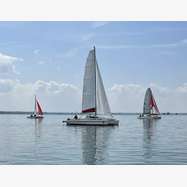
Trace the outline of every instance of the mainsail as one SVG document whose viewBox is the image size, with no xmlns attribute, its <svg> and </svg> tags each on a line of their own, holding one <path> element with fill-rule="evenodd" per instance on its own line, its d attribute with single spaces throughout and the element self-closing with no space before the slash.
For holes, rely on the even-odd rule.
<svg viewBox="0 0 187 187">
<path fill-rule="evenodd" d="M 41 107 L 38 101 L 39 100 L 36 100 L 37 110 L 37 114 L 42 115 L 43 115 L 43 112 Z"/>
<path fill-rule="evenodd" d="M 88 55 L 86 64 L 85 69 L 83 84 L 83 88 L 82 111 L 84 113 L 91 112 L 95 112 L 96 110 L 96 75 L 95 57 L 94 50 L 91 50 Z"/>
<path fill-rule="evenodd" d="M 35 109 L 34 113 L 39 115 L 43 115 L 43 112 L 38 100 L 36 99 L 36 95 L 35 98 Z"/>
<path fill-rule="evenodd" d="M 144 104 L 143 113 L 145 114 L 149 114 L 153 113 L 160 114 L 160 113 L 155 100 L 151 90 L 152 89 L 148 88 L 145 95 Z"/>
<path fill-rule="evenodd" d="M 95 47 L 94 49 L 90 51 L 87 60 L 85 70 L 83 88 L 83 93 L 82 108 L 82 112 L 85 113 L 91 112 L 95 112 L 95 115 L 102 115 L 106 116 L 111 115 L 110 109 L 105 91 L 99 68 L 97 63 L 95 51 Z"/>
</svg>

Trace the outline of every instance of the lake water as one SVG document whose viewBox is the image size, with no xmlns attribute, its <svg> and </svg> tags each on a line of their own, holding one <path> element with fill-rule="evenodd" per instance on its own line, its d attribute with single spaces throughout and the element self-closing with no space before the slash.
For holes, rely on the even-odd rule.
<svg viewBox="0 0 187 187">
<path fill-rule="evenodd" d="M 117 127 L 85 127 L 81 126 L 77 127 L 73 126 L 67 126 L 62 124 L 62 120 L 66 119 L 69 115 L 46 115 L 44 119 L 40 121 L 31 119 L 27 119 L 25 115 L 4 115 L 0 115 L 0 164 L 64 164 L 68 165 L 77 164 L 187 164 L 187 116 L 183 115 L 178 115 L 162 116 L 162 120 L 152 121 L 148 121 L 138 120 L 136 115 L 115 115 L 115 118 L 120 119 L 120 125 Z"/>
</svg>

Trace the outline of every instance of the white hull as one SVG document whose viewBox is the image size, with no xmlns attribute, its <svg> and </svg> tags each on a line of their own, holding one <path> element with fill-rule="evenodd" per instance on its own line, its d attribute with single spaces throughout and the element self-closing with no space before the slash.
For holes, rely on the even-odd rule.
<svg viewBox="0 0 187 187">
<path fill-rule="evenodd" d="M 37 116 L 33 115 L 29 115 L 28 117 L 27 115 L 27 118 L 32 119 L 40 119 L 45 117 L 41 115 L 35 115 Z"/>
<path fill-rule="evenodd" d="M 112 126 L 119 125 L 119 121 L 114 119 L 97 118 L 92 118 L 94 119 L 88 118 L 84 118 L 86 119 L 68 119 L 64 121 L 62 121 L 68 125 L 76 125 L 91 126 Z"/>
<path fill-rule="evenodd" d="M 146 115 L 142 116 L 138 116 L 138 119 L 161 119 L 161 116 L 159 115 Z"/>
</svg>

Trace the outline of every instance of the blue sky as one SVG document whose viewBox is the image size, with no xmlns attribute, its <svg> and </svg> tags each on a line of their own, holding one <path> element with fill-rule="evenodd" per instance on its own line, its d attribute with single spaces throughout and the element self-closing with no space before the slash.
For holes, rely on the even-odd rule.
<svg viewBox="0 0 187 187">
<path fill-rule="evenodd" d="M 61 98 L 65 97 L 63 88 L 60 87 L 59 95 L 51 95 L 38 92 L 37 95 L 42 96 L 46 110 L 65 111 L 69 110 L 74 111 L 80 110 L 81 104 L 78 100 L 81 93 L 85 61 L 89 51 L 95 44 L 98 61 L 109 99 L 109 103 L 111 102 L 112 111 L 124 111 L 128 112 L 141 110 L 144 91 L 148 86 L 152 86 L 162 110 L 170 110 L 171 106 L 166 101 L 162 101 L 163 97 L 161 93 L 163 90 L 167 90 L 171 100 L 177 102 L 177 99 L 186 98 L 187 88 L 186 84 L 187 80 L 187 61 L 187 22 L 0 22 L 0 78 L 4 89 L 8 82 L 8 90 L 7 88 L 0 93 L 0 100 L 9 96 L 11 99 L 9 106 L 2 105 L 2 109 L 19 110 L 29 110 L 31 105 L 32 95 L 36 90 L 31 89 L 30 94 L 23 96 L 26 102 L 28 97 L 28 107 L 15 103 L 15 93 L 19 95 L 18 84 L 24 87 L 36 87 L 40 81 L 51 90 L 59 88 L 59 85 L 64 86 L 72 86 L 78 90 L 77 101 L 75 102 L 76 108 L 72 103 L 72 107 L 67 107 L 68 103 L 59 105 L 56 108 L 55 104 L 48 99 L 57 98 L 63 101 Z M 187 110 L 181 100 L 181 104 L 171 109 L 183 112 Z M 112 93 L 116 90 L 125 96 L 120 96 L 124 103 L 121 105 L 120 101 L 115 101 L 116 93 Z M 140 99 L 136 103 L 126 101 L 126 98 L 133 100 L 133 96 Z M 133 95 L 137 93 L 138 88 L 143 90 L 137 97 Z M 133 94 L 130 92 L 136 87 Z M 50 80 L 53 82 L 51 86 Z M 172 93 L 176 90 L 177 93 Z M 173 98 L 170 96 L 174 94 Z"/>
</svg>

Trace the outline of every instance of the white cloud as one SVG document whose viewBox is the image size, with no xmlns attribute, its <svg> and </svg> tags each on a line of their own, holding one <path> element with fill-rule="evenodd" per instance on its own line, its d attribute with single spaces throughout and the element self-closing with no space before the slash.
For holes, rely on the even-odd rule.
<svg viewBox="0 0 187 187">
<path fill-rule="evenodd" d="M 33 52 L 35 55 L 39 54 L 40 50 L 39 49 L 35 49 L 34 51 L 33 49 Z"/>
<path fill-rule="evenodd" d="M 116 84 L 110 88 L 108 93 L 111 110 L 115 112 L 130 112 L 141 111 L 145 88 L 140 85 L 134 84 Z"/>
<path fill-rule="evenodd" d="M 147 87 L 151 87 L 159 108 L 161 112 L 187 112 L 187 83 L 185 83 L 173 89 L 166 87 L 160 86 L 156 84 L 150 83 L 149 85 L 145 86 L 140 85 L 136 84 L 116 84 L 111 88 L 110 88 L 108 92 L 109 100 L 111 107 L 112 111 L 117 112 L 141 112 L 143 108 L 143 103 L 145 92 L 147 88 Z"/>
<path fill-rule="evenodd" d="M 183 93 L 187 93 L 187 83 L 183 83 L 181 86 L 177 87 L 177 91 Z"/>
<path fill-rule="evenodd" d="M 41 102 L 41 104 L 43 107 L 44 111 L 59 111 L 63 112 L 70 111 L 76 112 L 80 111 L 81 103 L 81 93 L 80 89 L 75 86 L 71 84 L 64 83 L 60 83 L 55 81 L 45 81 L 39 80 L 33 83 L 21 83 L 20 81 L 16 80 L 16 81 L 8 79 L 0 79 L 0 100 L 1 106 L 0 110 L 10 110 L 31 111 L 33 108 L 33 103 L 34 95 L 36 94 Z"/>
<path fill-rule="evenodd" d="M 62 56 L 64 58 L 69 58 L 74 57 L 77 53 L 78 52 L 78 48 L 74 48 L 70 49 L 65 52 L 61 55 L 59 56 Z"/>
<path fill-rule="evenodd" d="M 10 79 L 0 79 L 0 94 L 3 93 L 7 93 L 13 90 L 15 86 L 17 83 L 18 82 Z"/>
<path fill-rule="evenodd" d="M 18 80 L 4 79 L 0 79 L 0 100 L 1 106 L 0 110 L 16 110 L 29 111 L 33 110 L 34 95 L 37 95 L 43 107 L 44 111 L 75 112 L 81 111 L 81 105 L 82 89 L 74 85 L 61 82 L 51 81 L 47 81 L 39 80 L 33 83 L 22 83 Z M 172 89 L 168 87 L 164 87 L 156 84 L 150 83 L 149 85 L 129 84 L 116 84 L 106 90 L 107 92 L 109 102 L 112 112 L 142 112 L 143 108 L 143 103 L 145 92 L 147 87 L 151 87 L 159 108 L 161 112 L 187 112 L 187 83 L 182 84 L 177 87 Z"/>
<path fill-rule="evenodd" d="M 141 49 L 148 48 L 146 49 L 153 48 L 173 48 L 183 46 L 187 46 L 187 39 L 185 39 L 171 43 L 164 43 L 156 44 L 142 45 L 138 44 L 132 45 L 125 44 L 115 45 L 97 45 L 97 48 L 106 49 L 132 49 L 130 48 L 135 49 L 139 49 L 143 48 Z"/>
<path fill-rule="evenodd" d="M 39 65 L 43 65 L 47 63 L 44 61 L 39 61 L 38 63 Z"/>
<path fill-rule="evenodd" d="M 80 90 L 75 86 L 71 84 L 61 83 L 59 83 L 55 81 L 51 81 L 47 82 L 40 80 L 39 80 L 34 83 L 34 89 L 37 93 L 38 92 L 49 94 L 57 94 L 67 91 L 71 90 L 77 92 Z"/>
<path fill-rule="evenodd" d="M 19 73 L 17 72 L 15 67 L 15 63 L 19 61 L 23 61 L 23 59 L 16 57 L 7 55 L 0 53 L 0 74 L 6 74 L 17 73 L 15 74 Z"/>
<path fill-rule="evenodd" d="M 99 28 L 104 26 L 110 23 L 111 22 L 103 21 L 94 21 L 96 22 L 92 22 L 91 25 L 92 28 Z"/>
</svg>

